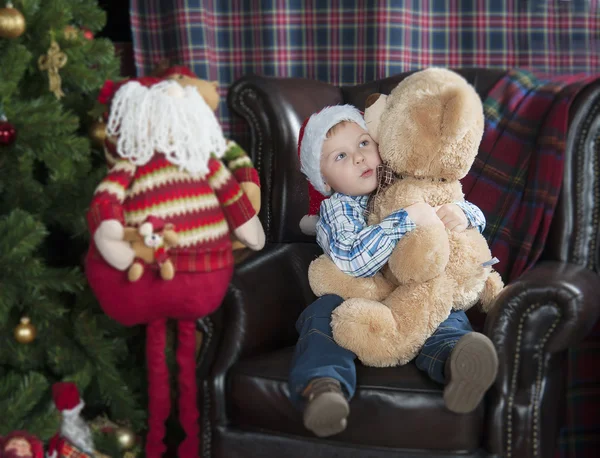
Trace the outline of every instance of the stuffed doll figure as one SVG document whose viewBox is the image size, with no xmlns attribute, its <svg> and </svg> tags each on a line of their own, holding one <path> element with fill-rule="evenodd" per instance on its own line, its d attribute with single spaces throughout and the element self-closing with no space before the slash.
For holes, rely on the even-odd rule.
<svg viewBox="0 0 600 458">
<path fill-rule="evenodd" d="M 222 301 L 233 272 L 232 234 L 250 248 L 258 251 L 264 246 L 265 234 L 254 209 L 233 175 L 221 160 L 226 150 L 226 141 L 213 111 L 194 87 L 183 87 L 176 82 L 150 77 L 144 77 L 119 84 L 109 83 L 101 92 L 103 98 L 110 103 L 105 150 L 109 171 L 96 190 L 87 215 L 92 241 L 86 259 L 86 277 L 106 315 L 126 326 L 145 324 L 149 399 L 149 415 L 145 451 L 148 458 L 159 458 L 164 452 L 165 421 L 171 411 L 169 377 L 165 356 L 167 319 L 177 320 L 177 343 L 176 358 L 178 366 L 179 419 L 186 436 L 179 448 L 179 457 L 193 457 L 199 454 L 199 413 L 197 408 L 195 370 L 196 320 L 215 311 Z M 167 258 L 147 264 L 137 255 L 126 235 L 132 227 L 137 230 L 148 221 L 156 221 L 176 232 L 176 244 L 165 253 L 171 265 L 166 279 L 161 269 Z M 127 272 L 134 263 L 144 263 L 135 276 L 131 282 Z M 147 227 L 142 227 L 142 235 L 147 233 Z"/>
<path fill-rule="evenodd" d="M 226 139 L 226 149 L 221 159 L 235 177 L 257 214 L 260 210 L 261 204 L 260 183 L 258 173 L 247 154 L 234 140 Z M 170 66 L 165 69 L 160 69 L 157 73 L 157 77 L 175 81 L 184 87 L 194 87 L 213 111 L 217 110 L 220 102 L 220 98 L 218 90 L 218 82 L 214 81 L 208 81 L 197 77 L 192 70 L 185 66 Z M 244 248 L 245 246 L 240 240 L 232 236 L 233 249 L 235 250 Z"/>
</svg>

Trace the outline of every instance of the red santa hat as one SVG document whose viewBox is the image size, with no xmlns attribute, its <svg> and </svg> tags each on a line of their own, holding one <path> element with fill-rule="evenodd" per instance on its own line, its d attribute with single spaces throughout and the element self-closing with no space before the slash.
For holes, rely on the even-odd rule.
<svg viewBox="0 0 600 458">
<path fill-rule="evenodd" d="M 181 75 L 186 76 L 192 78 L 197 78 L 197 76 L 190 68 L 185 66 L 177 65 L 178 66 L 173 66 L 166 69 L 158 74 L 157 76 L 161 78 L 168 78 L 174 75 Z"/>
<path fill-rule="evenodd" d="M 316 223 L 321 203 L 328 194 L 321 172 L 320 165 L 323 142 L 325 141 L 327 133 L 334 126 L 344 121 L 355 122 L 366 131 L 367 127 L 362 114 L 356 107 L 348 104 L 329 106 L 312 115 L 304 121 L 299 132 L 298 147 L 298 153 L 302 172 L 308 180 L 309 202 L 309 212 L 300 220 L 300 227 L 302 232 L 308 235 L 314 235 Z"/>
<path fill-rule="evenodd" d="M 52 393 L 54 402 L 56 407 L 63 415 L 74 413 L 78 408 L 83 407 L 84 404 L 80 397 L 76 384 L 72 382 L 57 382 L 52 387 Z"/>
<path fill-rule="evenodd" d="M 146 218 L 145 222 L 141 225 L 139 229 L 139 233 L 144 236 L 150 235 L 155 232 L 159 232 L 163 230 L 165 226 L 165 221 L 162 219 L 151 215 Z"/>
<path fill-rule="evenodd" d="M 157 77 L 148 76 L 144 77 L 127 79 L 117 82 L 110 80 L 105 81 L 105 82 L 99 93 L 98 98 L 98 102 L 104 105 L 109 105 L 112 100 L 119 89 L 124 85 L 128 83 L 133 81 L 137 82 L 143 86 L 150 87 L 162 81 L 162 79 Z"/>
</svg>

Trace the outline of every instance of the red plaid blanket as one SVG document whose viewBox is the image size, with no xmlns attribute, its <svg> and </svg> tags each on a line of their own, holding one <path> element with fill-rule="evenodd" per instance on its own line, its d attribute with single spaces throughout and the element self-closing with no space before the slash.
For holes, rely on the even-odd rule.
<svg viewBox="0 0 600 458">
<path fill-rule="evenodd" d="M 492 253 L 502 261 L 495 266 L 506 281 L 514 280 L 536 263 L 544 247 L 559 194 L 564 170 L 564 157 L 570 104 L 580 91 L 597 77 L 581 76 L 559 77 L 543 80 L 525 71 L 512 71 L 498 82 L 485 100 L 486 128 L 478 156 L 469 174 L 463 181 L 463 189 L 467 199 L 480 207 L 488 220 L 484 234 L 490 243 Z M 596 457 L 600 441 L 600 326 L 598 322 L 593 332 L 577 347 L 569 350 L 567 408 L 556 457 L 573 458 Z"/>
<path fill-rule="evenodd" d="M 506 281 L 512 281 L 534 265 L 542 252 L 559 195 L 564 169 L 564 156 L 570 104 L 579 91 L 597 78 L 585 76 L 562 76 L 547 80 L 539 79 L 530 72 L 515 70 L 510 72 L 495 85 L 488 95 L 484 103 L 486 127 L 478 155 L 468 176 L 462 181 L 465 198 L 480 207 L 486 216 L 487 224 L 484 234 L 489 241 L 493 255 L 499 258 L 500 263 L 494 266 Z"/>
</svg>

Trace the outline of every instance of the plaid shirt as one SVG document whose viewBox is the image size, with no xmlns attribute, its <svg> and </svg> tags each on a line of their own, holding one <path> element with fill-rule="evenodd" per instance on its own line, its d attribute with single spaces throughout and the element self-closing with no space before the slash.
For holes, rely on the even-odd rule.
<svg viewBox="0 0 600 458">
<path fill-rule="evenodd" d="M 416 225 L 408 216 L 406 210 L 400 210 L 386 217 L 381 223 L 374 225 L 367 225 L 365 213 L 369 196 L 350 196 L 335 192 L 330 198 L 324 200 L 320 208 L 320 216 L 316 228 L 317 242 L 324 251 L 344 273 L 356 277 L 369 277 L 375 275 L 387 262 L 397 242 L 407 233 L 414 229 Z M 476 227 L 481 233 L 485 227 L 485 217 L 479 208 L 465 201 L 456 203 L 464 212 L 469 223 L 469 227 Z"/>
</svg>

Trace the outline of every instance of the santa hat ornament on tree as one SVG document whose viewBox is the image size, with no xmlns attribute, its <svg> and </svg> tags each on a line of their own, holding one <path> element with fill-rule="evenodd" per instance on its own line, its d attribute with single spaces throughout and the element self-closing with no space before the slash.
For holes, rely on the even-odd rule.
<svg viewBox="0 0 600 458">
<path fill-rule="evenodd" d="M 52 388 L 53 399 L 56 407 L 61 413 L 62 417 L 60 432 L 51 438 L 49 442 L 47 457 L 52 458 L 70 457 L 77 458 L 94 457 L 94 446 L 90 427 L 80 415 L 85 404 L 81 399 L 76 385 L 71 382 L 60 382 L 54 384 Z"/>
<path fill-rule="evenodd" d="M 345 121 L 355 122 L 366 131 L 367 127 L 362 114 L 355 106 L 348 105 L 337 105 L 325 107 L 305 120 L 300 129 L 298 143 L 298 153 L 302 172 L 308 180 L 309 204 L 308 214 L 302 217 L 299 225 L 302 232 L 307 235 L 315 235 L 315 229 L 321 203 L 328 195 L 320 168 L 320 163 L 323 143 L 329 130 L 336 125 Z"/>
</svg>

